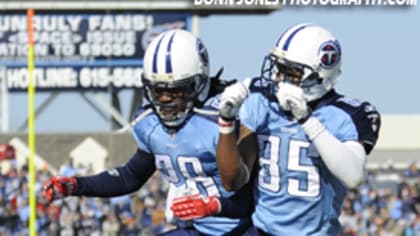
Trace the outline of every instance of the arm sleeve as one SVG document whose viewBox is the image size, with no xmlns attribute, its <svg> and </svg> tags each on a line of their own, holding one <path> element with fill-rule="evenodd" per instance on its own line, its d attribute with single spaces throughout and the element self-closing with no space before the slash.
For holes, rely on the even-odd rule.
<svg viewBox="0 0 420 236">
<path fill-rule="evenodd" d="M 342 142 L 335 137 L 321 124 L 317 118 L 311 116 L 302 126 L 302 127 L 314 144 L 325 164 L 334 176 L 335 176 L 345 185 L 350 188 L 356 187 L 364 179 L 364 169 L 367 157 L 364 147 L 359 143 L 355 141 L 350 141 Z"/>
<path fill-rule="evenodd" d="M 137 150 L 135 154 L 131 158 L 124 166 L 113 168 L 93 176 L 81 177 L 75 177 L 78 183 L 78 187 L 72 195 L 79 196 L 102 197 L 110 197 L 123 195 L 131 193 L 139 189 L 152 175 L 155 171 L 154 159 L 151 154 Z"/>
<path fill-rule="evenodd" d="M 350 116 L 340 128 L 339 132 L 334 134 L 324 127 L 318 119 L 314 117 L 309 118 L 302 126 L 303 129 L 315 146 L 324 162 L 333 175 L 337 177 L 343 184 L 350 188 L 356 187 L 364 178 L 365 167 L 367 159 L 367 155 L 371 152 L 375 145 L 378 138 L 381 122 L 380 115 L 374 106 L 367 102 L 359 103 L 355 103 L 349 100 L 343 99 L 336 105 Z"/>
</svg>

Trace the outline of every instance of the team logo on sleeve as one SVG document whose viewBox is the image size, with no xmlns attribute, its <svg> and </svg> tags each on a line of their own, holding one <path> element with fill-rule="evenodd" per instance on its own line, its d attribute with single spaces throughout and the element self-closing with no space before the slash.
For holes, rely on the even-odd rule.
<svg viewBox="0 0 420 236">
<path fill-rule="evenodd" d="M 115 176 L 116 177 L 120 175 L 117 169 L 113 168 L 111 169 L 110 169 L 106 172 L 111 176 Z"/>
<path fill-rule="evenodd" d="M 321 67 L 328 69 L 333 67 L 339 63 L 341 55 L 341 50 L 339 44 L 335 41 L 327 41 L 321 45 L 318 54 L 320 55 L 321 61 Z"/>
</svg>

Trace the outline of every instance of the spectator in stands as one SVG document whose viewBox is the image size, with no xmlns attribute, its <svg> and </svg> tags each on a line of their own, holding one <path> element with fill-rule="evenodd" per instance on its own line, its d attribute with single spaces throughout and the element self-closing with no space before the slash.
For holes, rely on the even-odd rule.
<svg viewBox="0 0 420 236">
<path fill-rule="evenodd" d="M 64 176 L 74 176 L 78 174 L 78 172 L 77 168 L 74 167 L 73 160 L 72 158 L 69 158 L 65 161 L 67 162 L 63 165 L 61 167 L 59 170 L 59 175 Z"/>
<path fill-rule="evenodd" d="M 418 193 L 416 186 L 420 184 L 419 179 L 415 178 L 413 182 L 406 182 L 400 177 L 398 183 L 402 186 L 399 192 L 397 188 L 384 191 L 385 185 L 379 185 L 375 183 L 376 175 L 383 173 L 376 171 L 368 171 L 369 179 L 357 189 L 348 193 L 340 219 L 344 227 L 341 236 L 351 236 L 355 235 L 360 236 L 377 236 L 372 233 L 368 234 L 368 229 L 374 226 L 378 216 L 384 223 L 384 231 L 393 236 L 403 235 L 405 236 L 414 235 L 420 235 L 420 203 Z M 51 223 L 60 228 L 61 235 L 82 235 L 81 220 L 77 208 L 83 203 L 83 198 L 67 198 L 64 205 L 58 201 L 48 206 L 53 209 L 42 208 L 44 198 L 40 197 L 36 199 L 39 206 L 37 210 L 37 235 L 42 236 L 49 236 L 51 232 L 49 226 Z M 167 189 L 166 182 L 158 174 L 153 177 L 155 183 L 146 183 L 142 190 L 130 197 L 132 217 L 136 217 L 137 227 L 144 227 L 140 235 L 145 236 L 155 235 L 149 229 L 156 228 L 155 217 L 161 210 L 165 208 L 165 199 L 156 199 L 155 208 L 151 210 L 152 220 L 148 222 L 152 225 L 143 225 L 137 224 L 140 222 L 142 209 L 146 207 L 140 199 L 140 196 L 153 196 L 152 192 L 156 192 L 156 184 L 164 196 Z M 17 212 L 22 205 L 16 203 L 17 211 L 10 210 L 14 205 L 10 203 L 8 195 L 2 198 L 0 193 L 0 236 L 21 235 L 27 233 L 27 225 L 19 219 Z M 106 225 L 109 218 L 115 219 L 112 224 L 114 227 L 123 228 L 124 224 L 116 220 L 115 214 L 111 208 L 109 199 L 96 199 L 90 202 L 95 212 L 100 211 L 105 217 L 102 226 Z M 393 193 L 392 198 L 409 203 L 404 207 L 402 217 L 398 219 L 392 219 L 393 215 L 391 210 L 389 210 L 389 216 L 381 214 L 379 208 L 382 205 L 386 208 L 391 209 L 390 200 L 391 196 L 389 193 Z M 0 190 L 14 178 L 20 178 L 17 176 L 22 176 L 21 169 L 17 169 L 18 174 L 12 172 L 8 175 L 0 176 Z M 50 174 L 44 170 L 37 171 L 38 181 L 42 183 Z M 372 204 L 379 200 L 376 196 L 380 196 L 380 192 L 387 192 L 389 197 L 383 199 L 384 204 Z M 48 216 L 47 212 L 55 212 L 55 215 L 59 216 L 59 221 L 54 223 L 53 220 L 57 217 Z M 407 170 L 402 170 L 396 169 L 394 173 L 402 177 Z M 102 229 L 97 229 L 105 235 L 104 226 Z M 119 235 L 114 233 L 108 235 Z M 169 227 L 166 223 L 164 227 Z M 18 194 L 22 193 L 21 189 Z M 23 188 L 22 184 L 19 188 Z"/>
<path fill-rule="evenodd" d="M 412 162 L 409 166 L 408 169 L 403 172 L 403 176 L 407 178 L 415 178 L 420 177 L 420 171 L 417 167 L 417 163 L 416 162 Z"/>
<path fill-rule="evenodd" d="M 120 229 L 120 225 L 117 221 L 116 216 L 115 218 L 114 214 L 109 214 L 106 218 L 102 225 L 102 231 L 104 236 L 112 236 L 117 235 Z"/>
</svg>

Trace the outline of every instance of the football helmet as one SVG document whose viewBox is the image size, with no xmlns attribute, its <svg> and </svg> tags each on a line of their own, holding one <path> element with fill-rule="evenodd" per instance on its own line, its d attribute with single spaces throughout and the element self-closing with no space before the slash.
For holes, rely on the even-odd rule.
<svg viewBox="0 0 420 236">
<path fill-rule="evenodd" d="M 288 29 L 280 36 L 270 54 L 265 57 L 261 73 L 262 79 L 269 79 L 276 82 L 283 81 L 292 83 L 299 86 L 303 89 L 305 98 L 308 102 L 316 100 L 324 95 L 333 88 L 341 71 L 341 49 L 338 40 L 327 30 L 319 26 L 312 24 L 298 24 Z"/>
<path fill-rule="evenodd" d="M 209 68 L 209 59 L 207 50 L 201 40 L 188 31 L 177 29 L 168 31 L 162 33 L 152 40 L 145 53 L 144 58 L 144 69 L 142 77 L 142 81 L 145 89 L 145 94 L 156 113 L 165 126 L 172 128 L 178 127 L 182 125 L 193 111 L 194 104 L 203 102 L 207 99 L 210 87 Z"/>
</svg>

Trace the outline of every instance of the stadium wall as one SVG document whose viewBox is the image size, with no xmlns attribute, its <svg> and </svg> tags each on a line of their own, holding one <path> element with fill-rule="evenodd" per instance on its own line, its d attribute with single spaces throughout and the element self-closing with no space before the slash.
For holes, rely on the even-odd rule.
<svg viewBox="0 0 420 236">
<path fill-rule="evenodd" d="M 91 163 L 96 173 L 105 168 L 121 164 L 127 161 L 136 150 L 136 146 L 130 133 L 61 133 L 59 134 L 49 133 L 47 134 L 36 134 L 36 155 L 43 160 L 36 162 L 40 165 L 36 164 L 38 168 L 46 168 L 57 169 L 70 158 L 73 158 L 75 166 L 79 163 Z M 0 136 L 0 143 L 9 143 L 15 146 L 18 160 L 18 165 L 22 165 L 27 155 L 27 151 L 24 145 L 27 145 L 27 134 L 9 134 Z"/>
<path fill-rule="evenodd" d="M 378 168 L 388 166 L 391 164 L 396 168 L 404 168 L 412 162 L 417 162 L 417 165 L 420 166 L 420 115 L 394 115 L 382 115 L 382 124 L 378 141 L 375 149 L 369 157 L 368 166 L 370 168 Z"/>
<path fill-rule="evenodd" d="M 57 168 L 65 162 L 71 156 L 79 156 L 85 161 L 91 158 L 90 162 L 97 164 L 98 168 L 104 168 L 121 164 L 128 160 L 136 148 L 134 141 L 130 133 L 120 133 L 111 132 L 107 133 L 52 133 L 36 134 L 36 154 L 45 161 L 50 167 Z M 420 167 L 420 115 L 386 115 L 382 117 L 382 125 L 379 138 L 376 147 L 369 157 L 368 162 L 368 167 L 373 169 L 378 168 L 387 167 L 392 164 L 396 168 L 406 168 L 411 162 L 417 162 Z M 22 133 L 20 134 L 11 133 L 0 135 L 0 143 L 15 143 L 19 140 L 27 145 L 27 134 Z M 25 157 L 25 150 L 17 150 L 17 153 Z"/>
</svg>

